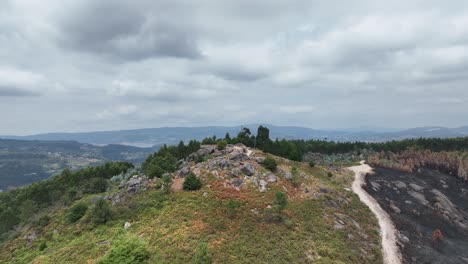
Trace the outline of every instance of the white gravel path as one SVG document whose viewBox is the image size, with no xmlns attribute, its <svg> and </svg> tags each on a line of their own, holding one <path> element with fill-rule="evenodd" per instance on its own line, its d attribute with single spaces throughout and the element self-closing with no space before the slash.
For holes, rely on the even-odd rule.
<svg viewBox="0 0 468 264">
<path fill-rule="evenodd" d="M 361 201 L 367 205 L 377 218 L 380 226 L 382 238 L 382 249 L 384 261 L 385 264 L 401 264 L 401 254 L 397 245 L 397 237 L 396 239 L 397 232 L 389 216 L 380 206 L 375 199 L 368 194 L 362 187 L 365 183 L 365 175 L 373 170 L 372 168 L 366 164 L 364 164 L 364 161 L 361 161 L 361 165 L 348 168 L 355 173 L 355 179 L 352 185 L 352 191 L 358 195 Z"/>
</svg>

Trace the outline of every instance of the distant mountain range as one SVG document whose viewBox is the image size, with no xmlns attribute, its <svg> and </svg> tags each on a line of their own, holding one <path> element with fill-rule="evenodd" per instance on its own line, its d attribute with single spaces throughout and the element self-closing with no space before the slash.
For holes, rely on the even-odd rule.
<svg viewBox="0 0 468 264">
<path fill-rule="evenodd" d="M 244 127 L 250 128 L 253 134 L 255 134 L 259 124 L 250 124 L 252 125 L 235 126 L 179 127 L 168 127 L 127 130 L 74 133 L 51 133 L 23 136 L 0 136 L 0 138 L 24 140 L 67 140 L 90 144 L 101 145 L 117 144 L 141 147 L 157 147 L 163 144 L 177 144 L 180 140 L 187 141 L 194 139 L 200 140 L 208 136 L 224 137 L 227 131 L 233 137 Z M 303 139 L 315 139 L 339 141 L 362 141 L 375 142 L 413 138 L 426 137 L 448 138 L 468 136 L 468 126 L 455 128 L 439 127 L 435 126 L 431 127 L 422 127 L 403 130 L 386 132 L 346 130 L 321 130 L 304 127 L 288 126 L 278 126 L 265 124 L 270 130 L 270 138 Z"/>
</svg>

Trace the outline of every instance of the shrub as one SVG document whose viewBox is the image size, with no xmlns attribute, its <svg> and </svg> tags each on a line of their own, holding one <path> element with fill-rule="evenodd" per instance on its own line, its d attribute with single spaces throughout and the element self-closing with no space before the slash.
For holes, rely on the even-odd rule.
<svg viewBox="0 0 468 264">
<path fill-rule="evenodd" d="M 300 185 L 300 181 L 298 169 L 294 166 L 293 166 L 290 171 L 292 175 L 291 182 L 294 187 L 298 187 Z"/>
<path fill-rule="evenodd" d="M 88 205 L 83 202 L 80 202 L 71 207 L 67 215 L 67 219 L 70 223 L 74 223 L 76 222 L 83 217 L 88 209 Z"/>
<path fill-rule="evenodd" d="M 39 251 L 43 251 L 47 248 L 47 244 L 44 242 L 42 242 L 39 247 Z"/>
<path fill-rule="evenodd" d="M 268 156 L 267 156 L 263 162 L 263 166 L 269 170 L 271 171 L 275 171 L 277 168 L 277 162 L 272 157 Z"/>
<path fill-rule="evenodd" d="M 287 204 L 288 203 L 286 194 L 283 192 L 278 191 L 275 194 L 274 206 L 277 212 L 279 219 L 281 219 L 283 210 L 286 208 Z"/>
<path fill-rule="evenodd" d="M 224 140 L 219 140 L 216 144 L 218 150 L 224 150 L 227 146 L 227 142 Z"/>
<path fill-rule="evenodd" d="M 333 176 L 334 175 L 330 172 L 327 173 L 328 178 L 332 178 Z"/>
<path fill-rule="evenodd" d="M 173 183 L 172 177 L 169 175 L 164 175 L 162 179 L 162 183 L 161 187 L 165 193 L 170 193 L 171 189 L 171 187 Z"/>
<path fill-rule="evenodd" d="M 211 264 L 212 262 L 212 258 L 208 248 L 208 246 L 206 242 L 201 242 L 196 250 L 194 258 L 193 263 L 198 264 Z"/>
<path fill-rule="evenodd" d="M 133 264 L 146 263 L 149 257 L 149 253 L 146 247 L 146 243 L 139 238 L 135 236 L 121 236 L 112 242 L 111 248 L 109 252 L 98 264 L 112 264 L 116 263 L 123 264 Z"/>
<path fill-rule="evenodd" d="M 96 224 L 103 224 L 110 220 L 112 215 L 112 212 L 111 207 L 108 201 L 102 198 L 99 198 L 95 203 L 94 207 L 92 208 L 91 215 L 92 221 Z"/>
<path fill-rule="evenodd" d="M 183 184 L 183 189 L 186 190 L 190 191 L 193 190 L 199 190 L 202 186 L 201 180 L 193 173 L 189 173 L 186 178 Z"/>
<path fill-rule="evenodd" d="M 308 161 L 310 162 L 308 163 L 310 167 L 315 167 L 315 165 L 316 165 L 314 161 L 310 160 L 312 161 Z"/>
<path fill-rule="evenodd" d="M 106 179 L 97 177 L 90 179 L 90 180 L 86 187 L 86 191 L 88 194 L 92 194 L 105 192 L 108 186 L 107 181 Z"/>
<path fill-rule="evenodd" d="M 227 214 L 229 218 L 233 218 L 237 213 L 237 210 L 240 206 L 241 205 L 239 201 L 231 199 L 230 199 L 227 204 L 226 206 L 227 210 Z"/>
</svg>

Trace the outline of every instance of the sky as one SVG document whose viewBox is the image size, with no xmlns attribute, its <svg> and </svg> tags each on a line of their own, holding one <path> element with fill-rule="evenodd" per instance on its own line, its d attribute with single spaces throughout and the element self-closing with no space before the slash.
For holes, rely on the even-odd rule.
<svg viewBox="0 0 468 264">
<path fill-rule="evenodd" d="M 452 127 L 468 125 L 468 1 L 403 0 L 385 1 L 247 0 L 172 0 L 168 1 L 150 0 L 1 0 L 0 6 L 0 135 L 13 134 L 20 135 L 50 132 L 68 132 L 110 130 L 174 126 L 236 125 L 254 123 L 303 126 L 315 128 L 378 127 L 398 128 L 437 125 Z"/>
</svg>

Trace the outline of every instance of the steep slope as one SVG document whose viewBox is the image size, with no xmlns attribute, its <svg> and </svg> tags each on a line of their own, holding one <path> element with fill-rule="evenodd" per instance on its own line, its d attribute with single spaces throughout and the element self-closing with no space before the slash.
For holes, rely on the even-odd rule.
<svg viewBox="0 0 468 264">
<path fill-rule="evenodd" d="M 214 263 L 382 263 L 377 221 L 369 210 L 350 189 L 353 175 L 350 171 L 320 167 L 310 167 L 305 164 L 274 157 L 279 167 L 271 173 L 263 165 L 266 155 L 261 152 L 238 145 L 219 150 L 212 146 L 205 146 L 194 155 L 181 162 L 181 169 L 171 175 L 173 179 L 172 192 L 161 190 L 161 179 L 148 179 L 143 175 L 125 175 L 115 178 L 123 182 L 116 183 L 111 191 L 97 195 L 88 195 L 73 203 L 84 203 L 92 206 L 101 197 L 112 203 L 112 219 L 103 225 L 92 222 L 92 211 L 88 210 L 85 216 L 72 225 L 67 220 L 69 207 L 57 206 L 48 210 L 50 221 L 42 227 L 26 226 L 18 237 L 3 244 L 0 250 L 0 263 L 96 263 L 106 255 L 122 236 L 135 237 L 143 242 L 149 254 L 149 263 L 189 263 L 199 252 L 201 242 L 206 243 L 208 253 Z M 192 172 L 203 182 L 201 190 L 187 191 L 181 189 L 184 179 Z M 280 215 L 274 202 L 277 191 L 285 193 L 288 201 L 286 209 Z M 201 155 L 205 161 L 196 163 L 197 157 Z"/>
</svg>

